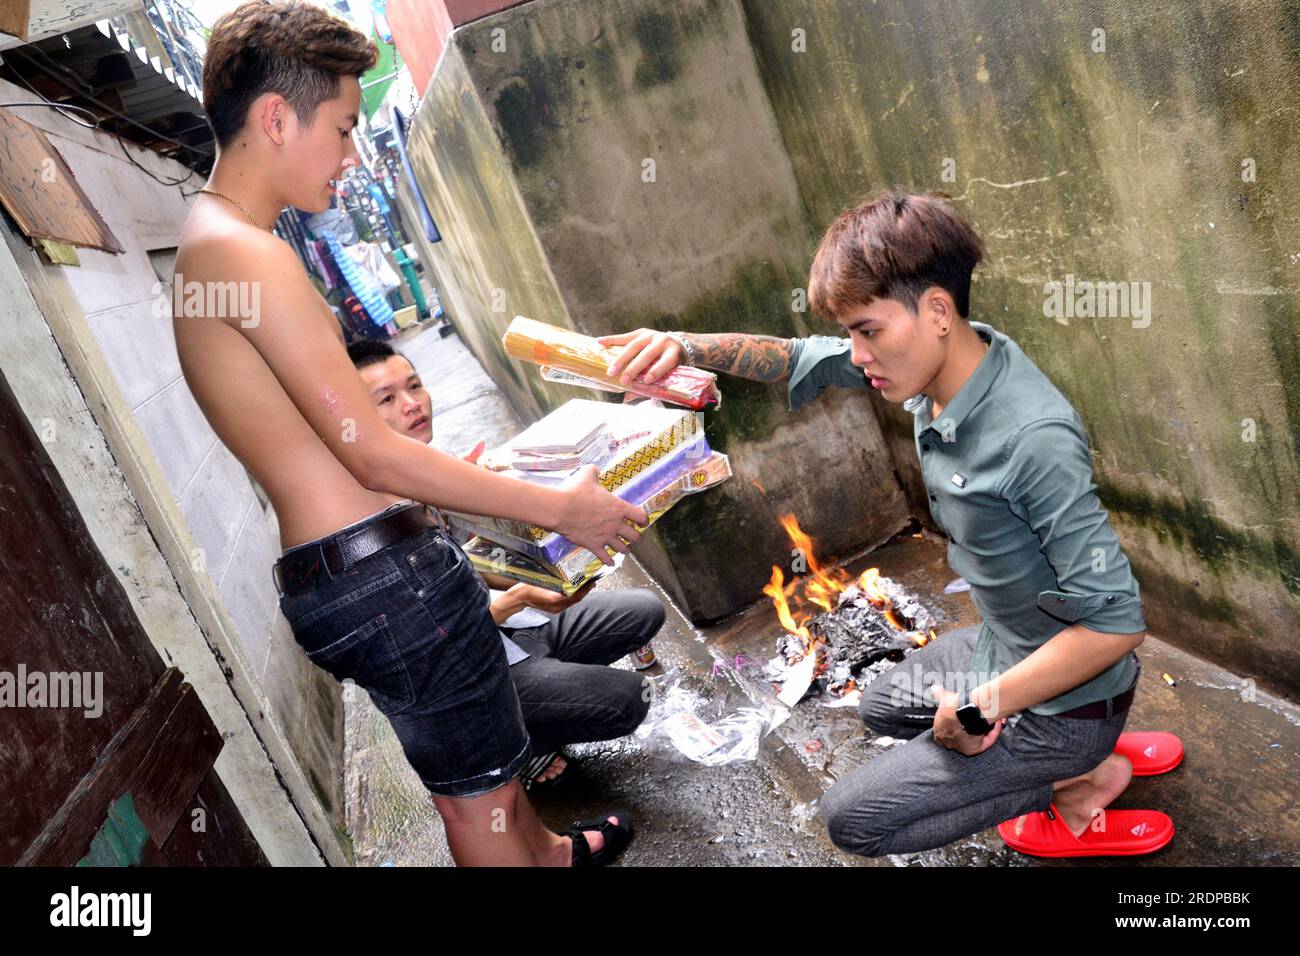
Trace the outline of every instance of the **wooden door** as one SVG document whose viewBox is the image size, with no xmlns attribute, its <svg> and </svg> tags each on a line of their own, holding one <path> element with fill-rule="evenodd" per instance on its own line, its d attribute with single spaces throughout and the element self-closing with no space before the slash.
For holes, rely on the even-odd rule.
<svg viewBox="0 0 1300 956">
<path fill-rule="evenodd" d="M 0 374 L 0 865 L 265 865 L 265 857 L 212 767 L 224 742 L 194 691 L 177 668 L 166 666 L 144 632 L 125 593 L 94 544 L 63 483 L 5 380 Z"/>
</svg>

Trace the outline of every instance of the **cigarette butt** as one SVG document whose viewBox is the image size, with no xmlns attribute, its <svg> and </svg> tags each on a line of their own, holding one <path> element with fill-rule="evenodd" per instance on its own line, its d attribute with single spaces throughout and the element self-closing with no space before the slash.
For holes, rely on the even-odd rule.
<svg viewBox="0 0 1300 956">
<path fill-rule="evenodd" d="M 1167 673 L 1162 673 L 1162 678 L 1170 687 L 1176 686 L 1176 680 Z"/>
</svg>

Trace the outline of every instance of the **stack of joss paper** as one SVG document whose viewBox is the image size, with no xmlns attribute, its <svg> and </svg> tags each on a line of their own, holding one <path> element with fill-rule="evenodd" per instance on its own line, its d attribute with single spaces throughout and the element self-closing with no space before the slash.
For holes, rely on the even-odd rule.
<svg viewBox="0 0 1300 956">
<path fill-rule="evenodd" d="M 573 399 L 504 445 L 485 453 L 479 463 L 519 479 L 544 484 L 559 484 L 588 463 L 598 467 L 600 484 L 618 497 L 646 509 L 651 524 L 687 495 L 713 487 L 732 475 L 728 457 L 709 448 L 698 413 L 650 403 L 622 404 Z M 594 554 L 553 531 L 519 521 L 487 516 L 449 513 L 450 520 L 464 533 L 476 535 L 463 548 L 477 569 L 571 595 L 609 568 Z"/>
<path fill-rule="evenodd" d="M 607 369 L 619 355 L 620 349 L 603 346 L 595 339 L 570 330 L 549 325 L 517 315 L 503 336 L 505 351 L 512 356 L 542 366 L 543 375 L 551 380 L 583 385 L 606 391 L 622 391 L 699 410 L 717 406 L 721 400 L 715 373 L 687 366 L 678 367 L 652 383 L 646 383 L 644 371 L 627 385 L 607 374 Z"/>
</svg>

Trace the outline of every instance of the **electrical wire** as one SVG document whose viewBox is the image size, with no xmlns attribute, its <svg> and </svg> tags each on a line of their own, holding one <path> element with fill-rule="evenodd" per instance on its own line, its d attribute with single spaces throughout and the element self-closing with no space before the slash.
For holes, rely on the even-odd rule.
<svg viewBox="0 0 1300 956">
<path fill-rule="evenodd" d="M 164 135 L 105 104 L 92 95 L 83 86 L 80 90 L 69 84 L 63 77 L 27 56 L 26 51 L 11 49 L 5 53 L 6 58 L 18 55 L 30 65 L 74 94 L 85 98 L 115 117 L 149 134 L 153 137 L 186 150 L 200 160 L 207 159 L 206 155 L 178 140 Z M 97 116 L 94 128 L 114 136 L 118 141 L 124 156 L 143 173 L 163 186 L 178 186 L 194 177 L 194 169 L 188 169 L 186 176 L 176 180 L 164 180 L 143 166 L 127 151 L 124 137 L 116 131 L 103 129 Z M 56 104 L 49 101 L 31 86 L 21 75 L 17 74 L 27 88 L 41 99 L 44 105 L 57 110 L 76 109 L 95 117 L 92 111 L 66 104 Z M 81 88 L 81 82 L 66 70 L 51 61 L 52 67 L 66 74 Z M 31 48 L 45 57 L 44 52 Z"/>
<path fill-rule="evenodd" d="M 49 101 L 20 74 L 14 73 L 27 89 L 39 98 L 39 102 L 20 102 L 2 104 L 7 107 L 22 106 L 39 106 L 53 109 L 70 121 L 84 128 L 95 130 L 101 130 L 99 118 L 92 110 L 70 104 L 60 104 Z M 114 131 L 102 130 L 117 139 L 126 158 L 149 177 L 164 186 L 179 186 L 193 177 L 193 169 L 188 170 L 186 177 L 173 181 L 163 180 L 137 162 L 127 151 L 123 137 Z M 84 113 L 92 119 L 91 123 L 84 122 L 69 114 L 68 110 Z"/>
<path fill-rule="evenodd" d="M 71 122 L 88 129 L 98 129 L 98 120 L 94 113 L 87 109 L 67 104 L 58 104 L 47 101 L 19 101 L 0 103 L 3 108 L 24 107 L 45 107 L 54 109 Z M 75 110 L 89 115 L 95 121 L 88 123 L 65 113 L 64 110 Z"/>
<path fill-rule="evenodd" d="M 37 90 L 31 84 L 23 75 L 15 71 L 15 75 L 19 80 L 40 102 L 22 103 L 14 103 L 4 104 L 8 106 L 47 106 L 54 109 L 70 121 L 87 128 L 94 129 L 98 128 L 98 117 L 91 111 L 81 107 L 52 103 L 48 100 Z M 65 113 L 63 109 L 70 109 L 79 111 L 88 115 L 92 118 L 93 123 L 87 124 Z"/>
<path fill-rule="evenodd" d="M 194 178 L 194 169 L 187 167 L 186 176 L 173 180 L 166 180 L 158 176 L 149 170 L 128 153 L 124 138 L 119 134 L 113 133 L 126 159 L 147 176 L 163 186 L 180 186 Z"/>
<path fill-rule="evenodd" d="M 162 179 L 140 164 L 127 152 L 124 138 L 114 131 L 102 129 L 99 123 L 99 118 L 91 110 L 70 104 L 53 103 L 42 97 L 41 101 L 20 102 L 9 102 L 0 104 L 4 108 L 19 107 L 42 107 L 54 109 L 70 121 L 84 128 L 101 131 L 114 137 L 119 143 L 126 158 L 149 177 L 164 186 L 179 186 L 194 177 L 194 171 L 190 168 L 185 177 L 172 181 Z M 92 122 L 85 122 L 67 113 L 68 110 L 77 111 L 91 117 Z M 39 97 L 40 93 L 33 89 L 32 92 Z M 186 195 L 182 188 L 182 195 Z"/>
<path fill-rule="evenodd" d="M 40 47 L 30 46 L 9 50 L 5 56 L 17 54 L 47 76 L 59 83 L 71 92 L 84 97 L 115 117 L 157 138 L 186 150 L 202 158 L 207 158 L 187 144 L 161 133 L 123 113 L 97 99 L 75 74 L 53 60 Z M 29 51 L 40 55 L 48 63 L 46 67 L 30 58 Z M 68 85 L 69 78 L 77 87 Z"/>
</svg>

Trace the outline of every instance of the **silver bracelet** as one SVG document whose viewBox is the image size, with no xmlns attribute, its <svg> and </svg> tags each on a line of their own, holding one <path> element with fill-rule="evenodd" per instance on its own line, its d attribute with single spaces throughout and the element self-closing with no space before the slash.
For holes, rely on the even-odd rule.
<svg viewBox="0 0 1300 956">
<path fill-rule="evenodd" d="M 695 350 L 682 333 L 678 332 L 667 332 L 666 334 L 680 345 L 685 357 L 687 365 L 694 367 L 696 364 L 697 356 Z"/>
</svg>

